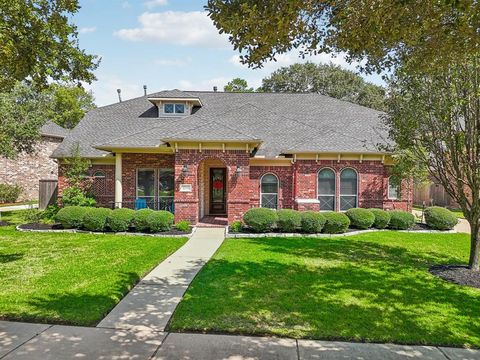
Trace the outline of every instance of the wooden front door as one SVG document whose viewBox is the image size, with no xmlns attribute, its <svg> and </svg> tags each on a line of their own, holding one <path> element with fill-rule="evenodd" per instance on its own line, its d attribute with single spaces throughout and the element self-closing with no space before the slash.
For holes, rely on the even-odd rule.
<svg viewBox="0 0 480 360">
<path fill-rule="evenodd" d="M 209 185 L 210 191 L 210 214 L 225 215 L 226 213 L 226 168 L 210 168 L 210 181 Z"/>
</svg>

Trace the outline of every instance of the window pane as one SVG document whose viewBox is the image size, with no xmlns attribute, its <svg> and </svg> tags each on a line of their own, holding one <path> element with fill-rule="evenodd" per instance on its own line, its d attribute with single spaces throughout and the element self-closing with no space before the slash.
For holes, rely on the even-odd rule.
<svg viewBox="0 0 480 360">
<path fill-rule="evenodd" d="M 351 169 L 346 169 L 342 171 L 340 178 L 340 194 L 343 195 L 356 195 L 357 193 L 357 175 L 355 171 Z"/>
<path fill-rule="evenodd" d="M 357 207 L 356 206 L 356 196 L 341 196 L 340 199 L 340 209 L 341 211 L 345 211 L 351 208 Z"/>
<path fill-rule="evenodd" d="M 397 199 L 399 198 L 400 190 L 400 186 L 396 180 L 391 177 L 388 180 L 388 195 L 389 199 Z"/>
<path fill-rule="evenodd" d="M 159 195 L 160 197 L 165 196 L 173 196 L 174 194 L 174 173 L 173 169 L 160 169 L 159 174 Z"/>
<path fill-rule="evenodd" d="M 324 169 L 319 172 L 318 177 L 318 194 L 321 195 L 334 195 L 335 193 L 335 175 L 333 171 L 329 169 Z"/>
<path fill-rule="evenodd" d="M 277 209 L 277 195 L 273 194 L 262 194 L 261 201 L 261 205 L 264 209 L 265 208 Z"/>
<path fill-rule="evenodd" d="M 325 211 L 334 211 L 335 209 L 335 197 L 333 196 L 319 196 L 320 206 L 320 210 Z"/>
<path fill-rule="evenodd" d="M 154 185 L 155 181 L 154 170 L 138 170 L 137 181 L 137 197 L 154 196 Z"/>
<path fill-rule="evenodd" d="M 278 180 L 275 176 L 271 174 L 268 174 L 262 177 L 261 190 L 262 193 L 277 193 L 278 191 Z"/>
<path fill-rule="evenodd" d="M 174 113 L 174 104 L 164 104 L 164 113 Z"/>
<path fill-rule="evenodd" d="M 185 111 L 185 105 L 183 104 L 175 104 L 175 113 L 179 113 L 183 114 Z"/>
</svg>

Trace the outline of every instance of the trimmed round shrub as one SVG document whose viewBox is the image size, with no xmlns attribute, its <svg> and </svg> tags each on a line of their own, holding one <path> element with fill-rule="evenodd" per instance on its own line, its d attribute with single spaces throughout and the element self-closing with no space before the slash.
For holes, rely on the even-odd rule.
<svg viewBox="0 0 480 360">
<path fill-rule="evenodd" d="M 406 230 L 412 227 L 415 223 L 415 219 L 414 215 L 408 212 L 399 210 L 392 210 L 394 211 L 390 211 L 391 218 L 389 224 L 389 228 L 391 229 L 402 230 Z"/>
<path fill-rule="evenodd" d="M 251 208 L 244 214 L 243 219 L 244 223 L 254 231 L 257 232 L 266 232 L 272 230 L 276 224 L 278 217 L 277 212 L 271 209 L 265 208 Z"/>
<path fill-rule="evenodd" d="M 230 226 L 229 231 L 233 233 L 239 233 L 242 229 L 242 222 L 238 220 L 234 221 L 230 224 Z"/>
<path fill-rule="evenodd" d="M 457 217 L 450 210 L 441 207 L 433 206 L 434 207 L 429 207 L 425 210 L 424 214 L 426 223 L 429 228 L 437 230 L 449 230 L 453 229 L 458 222 Z"/>
<path fill-rule="evenodd" d="M 324 233 L 332 234 L 345 233 L 350 225 L 350 219 L 344 213 L 332 212 L 326 212 L 322 213 L 326 220 L 323 230 Z"/>
<path fill-rule="evenodd" d="M 313 211 L 305 211 L 301 213 L 301 228 L 303 232 L 308 233 L 320 233 L 326 222 L 325 218 L 321 213 Z"/>
<path fill-rule="evenodd" d="M 83 220 L 83 226 L 86 230 L 93 231 L 104 231 L 106 227 L 108 218 L 112 211 L 111 209 L 107 208 L 89 208 L 84 215 Z"/>
<path fill-rule="evenodd" d="M 375 220 L 375 216 L 370 210 L 362 208 L 352 208 L 347 210 L 345 214 L 347 215 L 350 220 L 352 227 L 359 229 L 366 229 L 370 228 L 373 224 Z"/>
<path fill-rule="evenodd" d="M 373 214 L 374 214 L 375 218 L 373 225 L 374 228 L 379 229 L 385 229 L 388 225 L 390 221 L 391 217 L 390 212 L 386 211 L 382 209 L 375 208 L 369 209 Z"/>
<path fill-rule="evenodd" d="M 119 208 L 112 210 L 108 217 L 107 224 L 110 229 L 115 232 L 123 232 L 127 231 L 132 224 L 135 215 L 135 211 L 131 209 L 125 208 Z"/>
<path fill-rule="evenodd" d="M 171 212 L 163 210 L 154 211 L 148 216 L 146 220 L 148 225 L 149 230 L 152 232 L 162 232 L 171 230 L 174 222 L 174 216 Z"/>
<path fill-rule="evenodd" d="M 60 209 L 55 216 L 55 220 L 60 223 L 61 223 L 64 228 L 69 229 L 76 228 L 80 228 L 83 224 L 83 219 L 86 212 L 91 208 L 87 207 L 73 206 L 68 206 Z"/>
<path fill-rule="evenodd" d="M 149 226 L 147 220 L 150 214 L 151 214 L 155 211 L 153 210 L 148 208 L 144 208 L 136 211 L 134 216 L 133 223 L 136 231 L 139 232 L 145 232 L 149 230 Z"/>
<path fill-rule="evenodd" d="M 181 220 L 175 224 L 175 228 L 179 231 L 188 232 L 190 229 L 190 222 L 187 220 Z"/>
<path fill-rule="evenodd" d="M 290 209 L 282 209 L 277 211 L 277 217 L 278 215 L 277 224 L 277 228 L 282 232 L 294 232 L 301 227 L 301 215 L 298 211 Z"/>
</svg>

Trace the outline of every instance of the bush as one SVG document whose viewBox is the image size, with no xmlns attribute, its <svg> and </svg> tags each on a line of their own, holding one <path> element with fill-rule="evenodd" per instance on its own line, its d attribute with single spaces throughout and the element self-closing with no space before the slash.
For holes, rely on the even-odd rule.
<svg viewBox="0 0 480 360">
<path fill-rule="evenodd" d="M 325 224 L 326 220 L 324 216 L 321 213 L 313 211 L 306 211 L 301 213 L 301 228 L 303 232 L 308 233 L 320 233 Z"/>
<path fill-rule="evenodd" d="M 390 221 L 391 217 L 390 212 L 385 211 L 385 210 L 374 208 L 370 209 L 369 209 L 374 215 L 375 216 L 375 220 L 373 224 L 373 227 L 379 229 L 385 229 L 388 225 Z"/>
<path fill-rule="evenodd" d="M 298 211 L 290 209 L 282 209 L 277 211 L 277 225 L 278 229 L 282 232 L 294 232 L 301 227 L 301 215 Z"/>
<path fill-rule="evenodd" d="M 22 191 L 22 187 L 18 185 L 4 184 L 0 184 L 0 203 L 15 203 L 20 195 Z"/>
<path fill-rule="evenodd" d="M 149 230 L 149 226 L 147 220 L 150 214 L 151 215 L 154 211 L 154 210 L 147 208 L 139 210 L 137 212 L 136 210 L 133 222 L 136 231 L 140 232 L 144 232 Z"/>
<path fill-rule="evenodd" d="M 41 222 L 43 216 L 43 212 L 38 209 L 34 208 L 30 208 L 21 212 L 21 218 L 24 223 L 32 223 L 37 224 Z"/>
<path fill-rule="evenodd" d="M 86 230 L 93 231 L 104 231 L 106 228 L 107 220 L 112 212 L 112 210 L 108 208 L 89 208 L 86 212 L 83 218 L 83 226 Z"/>
<path fill-rule="evenodd" d="M 375 216 L 370 210 L 362 208 L 352 208 L 347 210 L 345 214 L 347 215 L 350 220 L 352 227 L 359 229 L 366 229 L 370 228 L 373 224 L 375 220 Z"/>
<path fill-rule="evenodd" d="M 42 213 L 42 219 L 45 221 L 50 222 L 54 220 L 56 215 L 60 209 L 57 205 L 49 205 Z"/>
<path fill-rule="evenodd" d="M 424 214 L 426 223 L 429 228 L 437 230 L 449 230 L 453 229 L 458 222 L 458 220 L 454 213 L 449 210 L 445 208 L 433 206 L 434 207 L 429 207 L 425 210 Z"/>
<path fill-rule="evenodd" d="M 71 228 L 80 228 L 83 224 L 83 218 L 85 214 L 89 208 L 87 207 L 73 206 L 69 206 L 60 209 L 56 215 L 55 220 L 61 223 L 63 227 L 68 229 Z"/>
<path fill-rule="evenodd" d="M 122 232 L 127 231 L 132 224 L 135 215 L 135 211 L 131 209 L 125 208 L 117 208 L 110 212 L 107 220 L 107 224 L 110 229 L 115 232 Z"/>
<path fill-rule="evenodd" d="M 402 230 L 406 230 L 410 228 L 414 225 L 415 221 L 415 218 L 413 214 L 404 211 L 396 210 L 392 210 L 394 211 L 390 211 L 391 218 L 389 224 L 389 228 L 392 229 Z"/>
<path fill-rule="evenodd" d="M 63 190 L 62 195 L 62 202 L 63 206 L 87 206 L 91 207 L 96 205 L 96 201 L 92 198 L 87 196 L 82 189 L 76 186 L 71 186 Z"/>
<path fill-rule="evenodd" d="M 179 231 L 187 232 L 189 231 L 191 226 L 190 227 L 190 222 L 186 220 L 181 220 L 175 224 L 175 228 Z"/>
<path fill-rule="evenodd" d="M 322 213 L 326 220 L 323 230 L 324 233 L 333 234 L 342 233 L 346 232 L 350 224 L 350 219 L 343 213 L 329 212 Z"/>
<path fill-rule="evenodd" d="M 254 231 L 257 232 L 266 232 L 272 230 L 276 224 L 278 217 L 276 211 L 271 209 L 265 208 L 251 208 L 244 214 L 243 219 L 244 223 Z"/>
<path fill-rule="evenodd" d="M 149 230 L 152 232 L 162 232 L 171 230 L 174 222 L 174 216 L 171 212 L 163 210 L 154 211 L 148 216 L 146 220 L 148 225 Z"/>
<path fill-rule="evenodd" d="M 238 220 L 234 221 L 230 224 L 230 232 L 234 233 L 238 233 L 241 232 L 242 228 L 242 222 Z"/>
</svg>

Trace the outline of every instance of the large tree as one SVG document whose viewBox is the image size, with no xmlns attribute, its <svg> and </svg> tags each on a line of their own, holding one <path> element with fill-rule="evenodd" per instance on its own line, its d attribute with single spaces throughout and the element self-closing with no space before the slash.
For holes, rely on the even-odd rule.
<svg viewBox="0 0 480 360">
<path fill-rule="evenodd" d="M 227 92 L 254 92 L 254 89 L 248 86 L 248 82 L 244 79 L 240 78 L 235 78 L 230 81 L 224 86 L 224 91 Z"/>
<path fill-rule="evenodd" d="M 76 27 L 71 21 L 72 17 L 79 9 L 78 0 L 0 0 L 0 91 L 7 91 L 12 89 L 18 81 L 29 80 L 37 87 L 46 87 L 51 80 L 65 80 L 78 82 L 83 81 L 92 82 L 95 78 L 92 72 L 98 65 L 98 57 L 88 54 L 79 47 Z"/>
<path fill-rule="evenodd" d="M 331 64 L 316 64 L 308 62 L 306 63 L 298 63 L 287 67 L 283 67 L 275 71 L 269 76 L 262 80 L 262 85 L 259 90 L 266 92 L 314 92 L 337 98 L 380 110 L 384 110 L 385 91 L 383 87 L 366 82 L 362 77 L 350 70 L 343 69 L 339 66 Z"/>
</svg>

